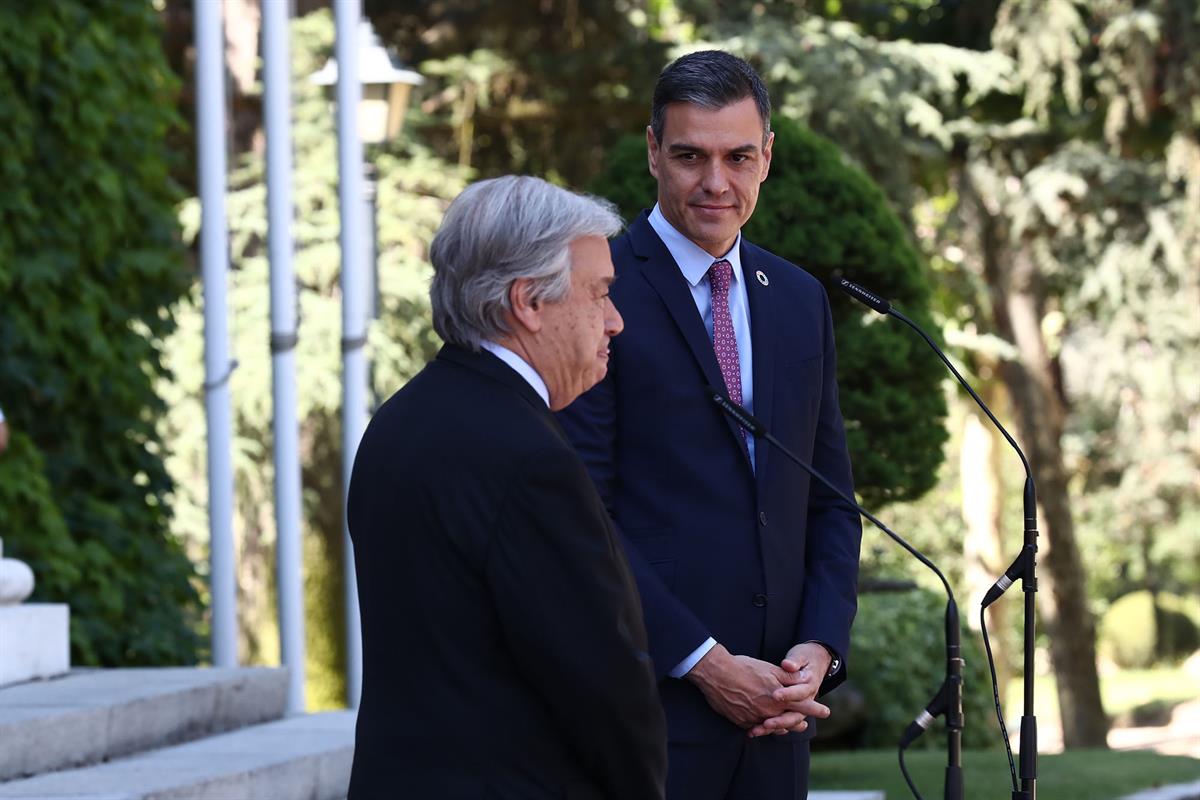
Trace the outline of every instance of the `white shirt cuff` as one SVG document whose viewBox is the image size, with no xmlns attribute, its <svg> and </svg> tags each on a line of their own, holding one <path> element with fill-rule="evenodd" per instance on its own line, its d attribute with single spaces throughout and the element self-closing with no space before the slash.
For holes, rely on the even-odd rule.
<svg viewBox="0 0 1200 800">
<path fill-rule="evenodd" d="M 669 676 L 675 678 L 683 678 L 716 644 L 716 640 L 710 637 L 688 656 L 678 664 L 669 672 Z"/>
</svg>

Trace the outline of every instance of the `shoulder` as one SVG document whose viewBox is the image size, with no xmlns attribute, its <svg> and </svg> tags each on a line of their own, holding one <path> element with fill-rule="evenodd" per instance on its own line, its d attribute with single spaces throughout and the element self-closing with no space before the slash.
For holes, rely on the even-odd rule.
<svg viewBox="0 0 1200 800">
<path fill-rule="evenodd" d="M 789 291 L 797 293 L 799 297 L 825 304 L 827 295 L 825 288 L 817 278 L 802 267 L 776 255 L 768 250 L 753 243 L 743 239 L 743 269 L 747 275 L 747 279 L 752 279 L 757 271 L 761 270 L 773 286 Z"/>
<path fill-rule="evenodd" d="M 610 241 L 610 251 L 613 261 L 615 274 L 619 277 L 639 270 L 646 259 L 639 256 L 634 241 L 631 231 L 627 230 Z"/>
<path fill-rule="evenodd" d="M 469 450 L 502 450 L 520 459 L 526 452 L 551 445 L 557 440 L 549 412 L 538 408 L 512 386 L 463 365 L 442 359 L 435 359 L 386 402 L 375 415 L 372 424 L 403 431 L 406 438 L 440 438 L 446 446 L 463 447 Z M 384 442 L 395 442 L 391 437 L 384 437 Z"/>
</svg>

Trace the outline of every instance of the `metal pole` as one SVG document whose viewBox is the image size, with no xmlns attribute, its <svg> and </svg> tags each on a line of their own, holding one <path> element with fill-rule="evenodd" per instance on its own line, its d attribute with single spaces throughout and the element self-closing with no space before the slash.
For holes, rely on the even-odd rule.
<svg viewBox="0 0 1200 800">
<path fill-rule="evenodd" d="M 344 569 L 346 592 L 346 678 L 348 707 L 357 709 L 361 695 L 362 649 L 357 587 L 352 545 L 346 525 L 345 505 L 355 454 L 367 421 L 367 367 L 365 350 L 367 319 L 366 315 L 367 289 L 364 239 L 365 225 L 361 218 L 363 151 L 357 128 L 357 116 L 361 95 L 357 50 L 361 9 L 359 0 L 334 0 L 336 35 L 335 57 L 338 65 L 337 104 L 339 195 L 341 222 L 340 240 L 342 257 L 341 283 L 343 310 L 343 491 Z"/>
<path fill-rule="evenodd" d="M 271 304 L 271 338 L 273 389 L 277 592 L 282 663 L 289 669 L 287 712 L 294 714 L 305 711 L 305 659 L 304 604 L 302 582 L 301 494 L 295 368 L 295 348 L 297 340 L 296 290 L 292 265 L 292 146 L 290 134 L 290 64 L 288 40 L 289 18 L 287 5 L 280 0 L 263 2 L 264 115 L 266 136 L 266 166 Z"/>
<path fill-rule="evenodd" d="M 210 568 L 212 660 L 216 667 L 237 666 L 237 630 L 232 523 L 233 505 L 232 418 L 229 379 L 235 365 L 229 353 L 226 299 L 229 260 L 227 223 L 225 209 L 226 173 L 226 149 L 224 71 L 224 46 L 221 3 L 205 0 L 194 0 L 198 164 L 202 218 L 200 248 L 204 295 L 207 440 L 210 536 Z"/>
</svg>

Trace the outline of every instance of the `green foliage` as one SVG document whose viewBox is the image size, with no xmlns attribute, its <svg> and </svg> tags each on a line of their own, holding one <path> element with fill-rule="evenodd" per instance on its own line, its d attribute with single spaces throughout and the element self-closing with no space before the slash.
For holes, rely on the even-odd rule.
<svg viewBox="0 0 1200 800">
<path fill-rule="evenodd" d="M 981 127 L 980 118 L 988 110 L 1016 105 L 1010 96 L 1017 90 L 1012 59 L 996 51 L 979 52 L 937 43 L 920 44 L 902 39 L 887 41 L 872 38 L 854 25 L 811 17 L 799 23 L 782 24 L 771 14 L 754 18 L 748 25 L 735 17 L 713 26 L 714 45 L 735 52 L 757 66 L 770 89 L 777 114 L 798 121 L 833 141 L 883 188 L 899 213 L 907 218 L 927 187 L 944 181 L 946 157 L 958 138 L 976 134 Z"/>
<path fill-rule="evenodd" d="M 1153 598 L 1150 592 L 1142 590 L 1125 596 L 1112 605 L 1102 619 L 1099 634 L 1101 651 L 1120 666 L 1128 668 L 1143 668 L 1151 665 L 1155 659 L 1156 630 Z"/>
<path fill-rule="evenodd" d="M 291 28 L 294 165 L 294 268 L 300 314 L 295 364 L 301 440 L 309 707 L 330 708 L 344 703 L 341 439 L 341 315 L 338 178 L 333 112 L 326 96 L 307 79 L 324 61 L 334 40 L 331 15 L 324 10 L 295 20 Z M 249 663 L 276 663 L 279 654 L 274 603 L 275 530 L 272 445 L 272 382 L 266 204 L 262 155 L 248 154 L 235 164 L 227 199 L 233 264 L 230 276 L 231 350 L 239 365 L 231 377 L 234 419 L 235 512 L 241 656 Z M 370 155 L 377 174 L 378 276 L 379 317 L 368 331 L 375 402 L 387 398 L 431 358 L 440 344 L 432 328 L 428 299 L 427 248 L 449 201 L 465 186 L 467 173 L 436 158 L 419 146 L 404 144 Z M 203 381 L 203 321 L 198 282 L 179 311 L 179 328 L 165 347 L 171 376 L 159 387 L 170 408 L 161 422 L 164 439 L 170 442 L 167 466 L 179 486 L 175 527 L 197 560 L 205 559 L 207 490 L 201 385 Z M 199 202 L 193 197 L 180 207 L 185 239 L 192 242 L 199 232 Z"/>
<path fill-rule="evenodd" d="M 1155 595 L 1146 589 L 1124 595 L 1112 604 L 1102 619 L 1099 634 L 1102 654 L 1108 657 L 1119 666 L 1127 668 L 1145 668 L 1158 663 L 1177 661 L 1190 655 L 1200 648 L 1200 629 L 1197 622 L 1186 611 L 1188 601 L 1173 595 L 1163 594 Z M 1195 596 L 1190 601 L 1193 614 L 1200 614 Z"/>
<path fill-rule="evenodd" d="M 34 571 L 38 595 L 59 602 L 66 602 L 71 587 L 78 582 L 83 571 L 96 566 L 93 552 L 81 547 L 73 540 L 54 497 L 53 489 L 46 476 L 43 456 L 28 436 L 18 430 L 12 434 L 8 449 L 0 458 L 0 509 L 4 510 L 4 526 L 0 531 L 5 544 L 5 557 L 16 558 L 27 563 Z M 37 540 L 30 545 L 34 532 Z M 72 623 L 77 624 L 78 618 L 73 616 Z"/>
<path fill-rule="evenodd" d="M 666 59 L 666 45 L 660 38 L 663 3 L 614 3 L 610 0 L 574 0 L 568 3 L 481 3 L 476 0 L 445 0 L 435 3 L 407 3 L 401 8 L 389 0 L 366 0 L 363 7 L 384 39 L 396 45 L 403 56 L 428 76 L 415 123 L 436 155 L 476 169 L 483 177 L 515 173 L 533 174 L 578 186 L 592 176 L 609 143 L 647 123 L 652 84 Z"/>
<path fill-rule="evenodd" d="M 851 641 L 851 664 L 853 679 L 865 696 L 868 719 L 864 742 L 867 747 L 893 746 L 912 719 L 935 695 L 945 676 L 945 596 L 941 593 L 922 589 L 899 593 L 873 593 L 861 595 Z M 960 617 L 962 651 L 965 664 L 963 677 L 964 747 L 983 747 L 998 742 L 990 680 L 981 641 Z M 941 718 L 913 747 L 943 747 L 944 719 Z"/>
<path fill-rule="evenodd" d="M 0 295 L 0 399 L 15 435 L 12 458 L 1 459 L 0 530 L 10 551 L 37 569 L 36 600 L 71 603 L 73 660 L 86 666 L 192 663 L 199 644 L 194 628 L 198 611 L 193 569 L 169 530 L 171 481 L 164 468 L 155 419 L 165 410 L 152 385 L 165 374 L 160 343 L 175 328 L 170 309 L 186 286 L 173 208 L 178 196 L 169 176 L 164 137 L 177 122 L 171 107 L 177 84 L 163 61 L 158 18 L 149 4 L 107 0 L 64 0 L 54 3 L 6 4 L 0 14 L 0 138 L 4 149 L 0 167 Z"/>
<path fill-rule="evenodd" d="M 898 324 L 886 324 L 833 287 L 840 273 L 888 297 L 923 327 L 934 330 L 928 311 L 929 292 L 921 261 L 882 192 L 859 170 L 846 164 L 835 146 L 786 118 L 772 120 L 776 135 L 770 176 L 763 185 L 757 209 L 744 230 L 748 239 L 805 268 L 830 289 L 839 356 L 839 386 L 857 489 L 869 506 L 918 497 L 934 484 L 945 438 L 945 402 L 941 390 L 942 368 L 920 340 Z M 657 188 L 646 167 L 645 140 L 629 136 L 614 149 L 603 173 L 591 189 L 615 202 L 628 219 L 654 200 Z"/>
</svg>

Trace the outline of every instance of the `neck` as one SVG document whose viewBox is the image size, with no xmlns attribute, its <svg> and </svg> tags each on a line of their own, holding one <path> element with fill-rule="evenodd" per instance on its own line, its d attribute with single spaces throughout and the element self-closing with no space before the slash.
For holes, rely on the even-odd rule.
<svg viewBox="0 0 1200 800">
<path fill-rule="evenodd" d="M 534 366 L 534 361 L 530 354 L 529 349 L 519 337 L 510 335 L 506 336 L 494 337 L 491 341 L 509 350 L 520 357 L 531 366 Z"/>
</svg>

